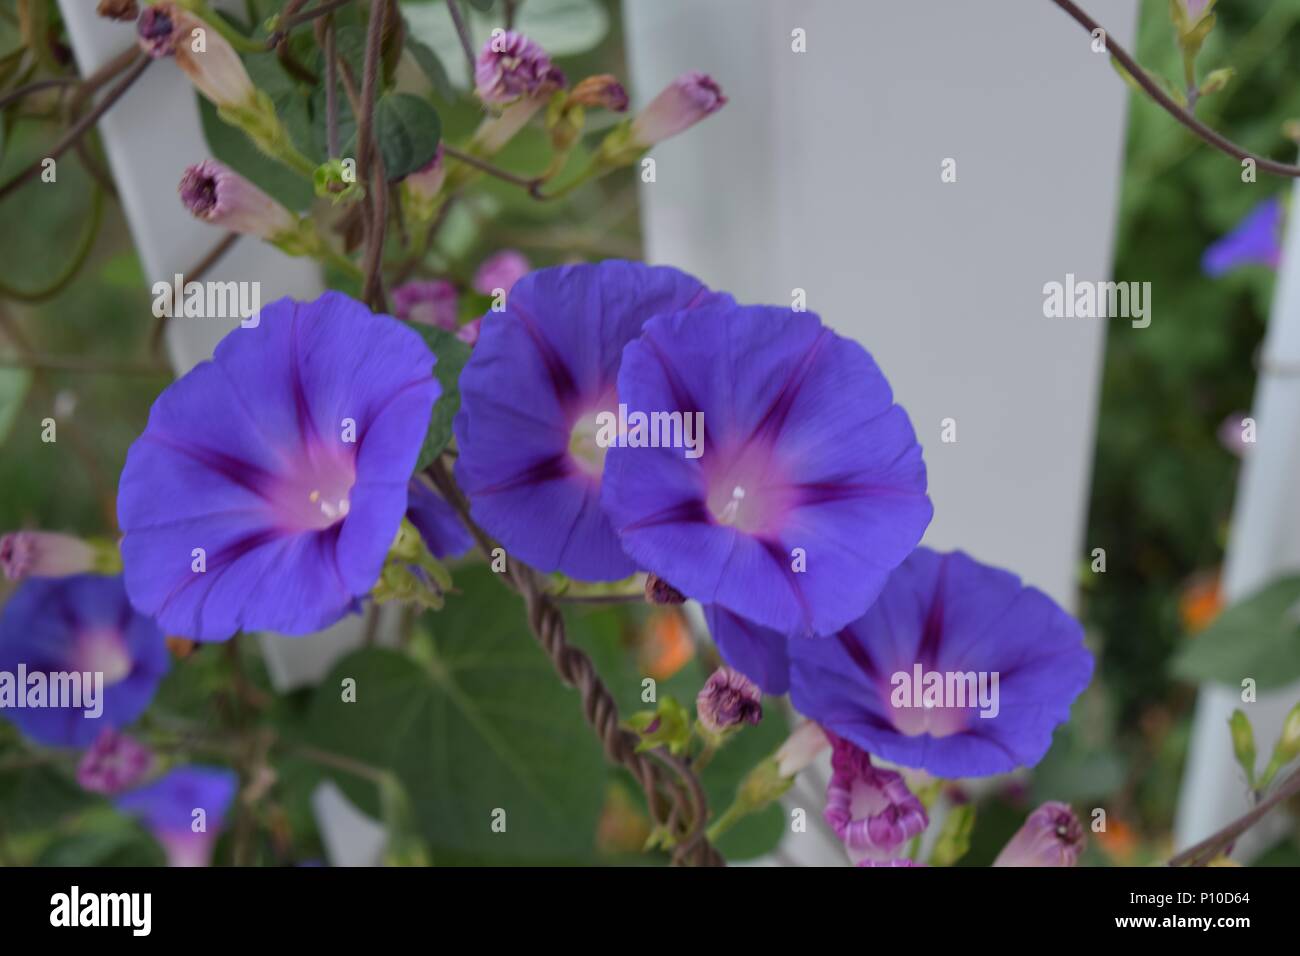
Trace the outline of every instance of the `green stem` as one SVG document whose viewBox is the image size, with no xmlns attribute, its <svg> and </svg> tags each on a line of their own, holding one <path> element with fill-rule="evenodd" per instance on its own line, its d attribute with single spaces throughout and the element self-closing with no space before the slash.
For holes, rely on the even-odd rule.
<svg viewBox="0 0 1300 956">
<path fill-rule="evenodd" d="M 751 812 L 750 808 L 746 806 L 738 799 L 732 802 L 725 812 L 713 822 L 706 831 L 706 837 L 711 843 L 716 842 L 719 837 Z"/>
<path fill-rule="evenodd" d="M 180 6 L 189 10 L 210 25 L 238 51 L 245 53 L 266 53 L 267 49 L 264 42 L 255 41 L 237 31 L 222 17 L 208 6 L 205 0 L 179 0 Z"/>
</svg>

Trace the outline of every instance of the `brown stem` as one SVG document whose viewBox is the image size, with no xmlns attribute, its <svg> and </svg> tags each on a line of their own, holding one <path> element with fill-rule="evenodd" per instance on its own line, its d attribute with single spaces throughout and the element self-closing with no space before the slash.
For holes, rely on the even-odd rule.
<svg viewBox="0 0 1300 956">
<path fill-rule="evenodd" d="M 476 59 L 467 26 L 460 9 L 457 0 L 446 0 L 447 7 L 453 21 L 457 35 L 467 60 L 469 71 L 472 79 L 475 68 Z"/>
<path fill-rule="evenodd" d="M 267 41 L 268 49 L 276 47 L 283 43 L 291 31 L 297 27 L 316 19 L 330 14 L 355 1 L 353 0 L 329 0 L 310 10 L 303 13 L 295 13 L 296 9 L 301 7 L 301 3 L 286 5 L 285 13 L 281 14 L 281 21 L 275 32 L 271 34 Z"/>
<path fill-rule="evenodd" d="M 133 51 L 135 56 L 132 65 L 118 83 L 113 86 L 91 110 L 74 123 L 52 148 L 8 182 L 0 187 L 0 201 L 4 200 L 21 186 L 39 173 L 45 160 L 57 158 L 78 142 L 135 82 L 153 61 L 140 51 Z"/>
<path fill-rule="evenodd" d="M 668 828 L 675 841 L 672 857 L 676 864 L 718 866 L 726 863 L 704 834 L 708 816 L 707 802 L 697 776 L 684 763 L 659 749 L 638 753 L 639 736 L 621 727 L 617 704 L 586 653 L 568 643 L 563 615 L 535 571 L 515 558 L 510 560 L 503 578 L 523 598 L 531 630 L 564 683 L 579 690 L 585 718 L 601 740 L 608 760 L 627 769 L 645 790 L 649 811 L 658 824 Z M 490 537 L 471 519 L 469 505 L 440 458 L 426 472 L 444 497 L 455 508 L 482 552 L 489 557 L 495 546 Z M 667 795 L 667 802 L 660 799 L 659 794 Z"/>
<path fill-rule="evenodd" d="M 510 172 L 471 154 L 443 143 L 443 153 L 459 162 L 477 169 L 487 174 L 525 189 L 535 198 L 540 198 L 539 191 L 543 181 L 535 177 L 524 177 Z"/>
<path fill-rule="evenodd" d="M 1200 121 L 1195 115 L 1172 99 L 1150 76 L 1132 56 L 1113 40 L 1109 31 L 1105 31 L 1094 19 L 1070 0 L 1052 0 L 1057 5 L 1090 33 L 1100 29 L 1104 32 L 1106 49 L 1153 100 L 1192 132 L 1217 149 L 1239 160 L 1249 159 L 1254 162 L 1257 168 L 1281 176 L 1300 178 L 1300 166 L 1278 162 L 1254 153 L 1238 145 Z"/>
<path fill-rule="evenodd" d="M 1252 827 L 1279 803 L 1300 792 L 1300 768 L 1292 773 L 1267 797 L 1251 810 L 1209 837 L 1170 859 L 1169 866 L 1203 865 Z"/>
<path fill-rule="evenodd" d="M 387 194 L 382 157 L 374 139 L 374 123 L 384 21 L 389 7 L 381 0 L 371 0 L 367 29 L 364 64 L 357 127 L 357 160 L 360 178 L 367 186 L 367 247 L 364 270 L 365 274 L 363 297 L 373 309 L 384 311 L 382 281 L 382 256 L 387 217 Z"/>
</svg>

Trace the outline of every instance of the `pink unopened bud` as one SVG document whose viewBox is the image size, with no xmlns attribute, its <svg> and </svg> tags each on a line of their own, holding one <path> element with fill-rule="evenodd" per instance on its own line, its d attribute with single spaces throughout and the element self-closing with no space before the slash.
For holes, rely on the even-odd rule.
<svg viewBox="0 0 1300 956">
<path fill-rule="evenodd" d="M 481 315 L 468 322 L 459 329 L 456 334 L 457 338 L 472 348 L 477 342 L 480 335 L 482 320 Z"/>
<path fill-rule="evenodd" d="M 133 787 L 149 773 L 154 764 L 154 756 L 149 748 L 130 737 L 107 728 L 84 754 L 77 768 L 76 777 L 79 784 L 84 790 L 109 795 L 117 794 Z"/>
<path fill-rule="evenodd" d="M 257 92 L 237 52 L 218 31 L 171 0 L 163 0 L 146 9 L 136 24 L 141 47 L 153 58 L 174 56 L 179 66 L 204 96 L 219 107 L 236 108 L 252 106 L 257 103 Z"/>
<path fill-rule="evenodd" d="M 697 714 L 700 722 L 706 730 L 716 734 L 747 723 L 755 726 L 762 720 L 761 690 L 751 680 L 732 668 L 723 666 L 712 673 L 697 696 Z"/>
<path fill-rule="evenodd" d="M 522 97 L 530 97 L 547 88 L 555 90 L 564 84 L 563 74 L 554 67 L 548 55 L 538 44 L 516 31 L 495 31 L 483 47 L 475 63 L 475 84 L 478 95 L 485 103 L 496 104 L 510 103 Z"/>
<path fill-rule="evenodd" d="M 778 750 L 776 754 L 779 775 L 783 778 L 792 778 L 811 764 L 821 751 L 830 746 L 830 741 L 820 726 L 814 721 L 805 721 L 796 728 Z"/>
<path fill-rule="evenodd" d="M 0 536 L 0 567 L 8 580 L 21 580 L 28 577 L 62 577 L 91 572 L 95 568 L 96 550 L 84 540 L 65 534 L 36 531 L 19 531 Z"/>
<path fill-rule="evenodd" d="M 850 859 L 855 863 L 865 860 L 890 861 L 899 855 L 906 842 L 924 831 L 929 822 L 924 806 L 910 790 L 899 773 L 874 766 L 868 754 L 847 741 L 836 738 L 832 758 L 833 773 L 827 789 L 827 803 L 824 815 L 827 822 L 844 843 Z"/>
<path fill-rule="evenodd" d="M 514 249 L 507 249 L 494 254 L 482 262 L 475 274 L 472 285 L 475 290 L 484 295 L 494 295 L 498 289 L 508 294 L 516 282 L 531 270 L 531 263 L 524 255 Z"/>
<path fill-rule="evenodd" d="M 1082 825 L 1070 807 L 1061 802 L 1047 802 L 1035 810 L 1003 849 L 993 863 L 994 867 L 1051 867 L 1074 866 L 1084 846 L 1085 838 Z"/>
<path fill-rule="evenodd" d="M 392 295 L 395 315 L 402 320 L 435 327 L 450 331 L 456 331 L 458 326 L 458 297 L 455 287 L 449 282 L 442 280 L 408 282 L 394 289 Z"/>
<path fill-rule="evenodd" d="M 632 122 L 630 137 L 632 142 L 643 148 L 647 148 L 682 132 L 723 107 L 728 102 L 717 83 L 705 73 L 689 72 L 679 77 L 667 86 Z"/>
<path fill-rule="evenodd" d="M 402 181 L 403 187 L 409 191 L 412 195 L 421 199 L 431 199 L 439 193 L 446 178 L 446 170 L 444 162 L 443 147 L 441 143 L 437 147 L 434 157 L 423 167 L 405 177 Z"/>
<path fill-rule="evenodd" d="M 179 193 L 183 203 L 196 218 L 232 231 L 272 240 L 297 232 L 298 221 L 289 211 L 242 176 L 215 160 L 207 160 L 186 169 L 179 186 Z"/>
</svg>

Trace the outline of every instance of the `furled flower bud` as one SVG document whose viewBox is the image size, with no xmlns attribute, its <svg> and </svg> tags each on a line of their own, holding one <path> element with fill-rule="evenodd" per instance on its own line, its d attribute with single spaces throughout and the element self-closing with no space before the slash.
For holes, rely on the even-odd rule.
<svg viewBox="0 0 1300 956">
<path fill-rule="evenodd" d="M 1083 827 L 1071 808 L 1061 802 L 1047 802 L 1031 813 L 1023 826 L 1006 845 L 993 863 L 994 867 L 1071 866 L 1076 864 L 1085 842 Z"/>
<path fill-rule="evenodd" d="M 150 772 L 154 763 L 154 755 L 147 747 L 126 735 L 110 729 L 104 731 L 83 755 L 77 767 L 76 778 L 80 786 L 87 791 L 109 795 L 120 793 L 136 785 Z"/>
<path fill-rule="evenodd" d="M 140 12 L 136 0 L 99 0 L 97 11 L 98 15 L 105 18 L 123 21 L 135 20 Z"/>
<path fill-rule="evenodd" d="M 687 72 L 673 81 L 632 121 L 629 140 L 638 147 L 645 149 L 680 133 L 722 108 L 728 102 L 717 83 L 708 75 L 697 72 Z"/>
<path fill-rule="evenodd" d="M 65 577 L 99 570 L 97 549 L 89 543 L 67 534 L 37 531 L 19 531 L 0 536 L 0 566 L 6 578 L 17 581 L 30 577 Z"/>
<path fill-rule="evenodd" d="M 712 673 L 698 695 L 696 703 L 698 719 L 705 730 L 713 734 L 719 734 L 746 723 L 756 726 L 762 719 L 761 691 L 750 679 L 730 667 L 722 666 Z"/>
<path fill-rule="evenodd" d="M 553 66 L 549 57 L 539 45 L 516 31 L 494 31 L 477 58 L 475 66 L 475 87 L 480 98 L 484 103 L 505 105 L 523 97 L 533 96 L 545 87 L 556 88 L 563 85 L 563 75 Z"/>
<path fill-rule="evenodd" d="M 171 0 L 164 0 L 145 9 L 136 26 L 142 48 L 154 58 L 175 56 L 177 63 L 203 95 L 215 105 L 229 109 L 243 109 L 256 108 L 259 101 L 256 90 L 237 52 L 218 31 Z"/>
<path fill-rule="evenodd" d="M 403 188 L 411 193 L 413 197 L 425 200 L 431 200 L 437 196 L 441 189 L 446 177 L 443 146 L 440 142 L 432 159 L 418 170 L 406 176 L 402 181 Z"/>
<path fill-rule="evenodd" d="M 780 776 L 784 778 L 792 778 L 810 765 L 820 752 L 830 746 L 830 742 L 822 728 L 814 721 L 806 720 L 796 728 L 778 750 L 775 756 Z"/>
<path fill-rule="evenodd" d="M 649 573 L 645 583 L 645 596 L 648 603 L 659 605 L 679 605 L 685 603 L 686 598 L 681 592 L 656 575 Z"/>
<path fill-rule="evenodd" d="M 232 231 L 255 236 L 272 241 L 281 241 L 300 232 L 298 221 L 289 211 L 242 176 L 215 160 L 207 160 L 187 168 L 179 185 L 179 194 L 186 207 L 196 218 Z"/>
<path fill-rule="evenodd" d="M 568 98 L 568 104 L 594 108 L 598 107 L 617 112 L 625 112 L 630 104 L 625 87 L 611 74 L 602 74 L 588 77 L 577 84 L 570 92 Z"/>
<path fill-rule="evenodd" d="M 472 286 L 480 294 L 492 296 L 499 289 L 508 294 L 516 282 L 532 269 L 530 261 L 521 253 L 512 249 L 506 249 L 494 254 L 483 261 L 474 275 Z"/>
<path fill-rule="evenodd" d="M 855 864 L 863 860 L 887 861 L 896 858 L 903 849 L 906 842 L 924 831 L 929 822 L 924 806 L 910 790 L 899 773 L 874 766 L 868 754 L 847 741 L 837 738 L 833 742 L 832 765 L 833 771 L 827 791 L 826 821 L 843 842 L 850 858 Z"/>
<path fill-rule="evenodd" d="M 403 320 L 451 331 L 457 331 L 458 297 L 455 287 L 449 282 L 442 280 L 408 282 L 394 289 L 392 295 L 394 310 L 397 317 Z"/>
</svg>

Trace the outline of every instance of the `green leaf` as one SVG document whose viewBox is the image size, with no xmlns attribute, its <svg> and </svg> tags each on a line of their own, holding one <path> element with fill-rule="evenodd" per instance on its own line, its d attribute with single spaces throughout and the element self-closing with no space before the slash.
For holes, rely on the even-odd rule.
<svg viewBox="0 0 1300 956">
<path fill-rule="evenodd" d="M 470 348 L 453 334 L 442 329 L 412 323 L 410 327 L 423 337 L 426 343 L 438 358 L 433 371 L 442 391 L 433 409 L 427 434 L 415 470 L 421 471 L 434 461 L 451 440 L 453 420 L 459 408 L 460 401 L 458 378 L 470 354 Z"/>
<path fill-rule="evenodd" d="M 455 582 L 462 593 L 449 597 L 445 610 L 422 619 L 430 632 L 415 643 L 420 659 L 376 647 L 356 652 L 338 664 L 313 698 L 306 732 L 315 746 L 394 773 L 404 786 L 415 822 L 434 863 L 590 861 L 608 777 L 599 744 L 583 718 L 579 695 L 561 685 L 551 664 L 529 633 L 521 604 L 486 567 L 460 571 Z M 331 770 L 337 783 L 364 809 L 377 815 L 379 807 L 376 785 L 354 775 Z M 355 679 L 356 702 L 343 703 L 340 689 L 345 678 Z M 505 832 L 493 832 L 496 810 L 505 810 Z"/>
<path fill-rule="evenodd" d="M 33 376 L 29 369 L 20 367 L 0 368 L 0 444 L 8 438 L 23 404 Z"/>
<path fill-rule="evenodd" d="M 214 157 L 245 177 L 291 210 L 302 211 L 310 205 L 314 196 L 312 184 L 261 152 L 242 131 L 223 122 L 218 116 L 215 107 L 205 98 L 196 94 L 199 103 L 202 127 L 207 144 Z"/>
<path fill-rule="evenodd" d="M 388 180 L 394 182 L 420 169 L 434 158 L 441 135 L 441 122 L 433 106 L 418 96 L 405 93 L 384 94 L 376 104 L 375 131 L 382 155 Z"/>
<path fill-rule="evenodd" d="M 1260 690 L 1285 686 L 1300 677 L 1300 620 L 1295 613 L 1300 598 L 1300 575 L 1291 575 L 1275 581 L 1246 599 L 1226 609 L 1209 628 L 1199 634 L 1173 659 L 1173 672 L 1179 677 L 1193 681 L 1211 681 L 1237 686 L 1246 678 L 1253 678 Z"/>
<path fill-rule="evenodd" d="M 453 100 L 456 94 L 450 78 L 440 57 L 431 47 L 417 39 L 410 31 L 408 26 L 406 37 L 406 47 L 422 71 L 429 80 L 436 94 L 444 100 Z"/>
</svg>

